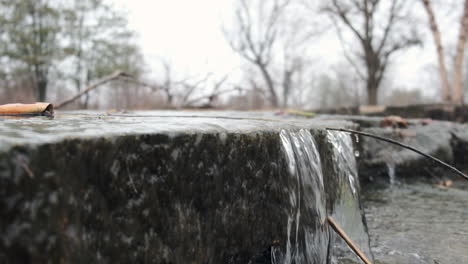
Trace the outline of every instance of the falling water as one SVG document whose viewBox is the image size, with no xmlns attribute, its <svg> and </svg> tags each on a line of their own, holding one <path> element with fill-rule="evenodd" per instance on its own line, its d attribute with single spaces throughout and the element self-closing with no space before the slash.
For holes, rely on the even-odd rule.
<svg viewBox="0 0 468 264">
<path fill-rule="evenodd" d="M 396 166 L 395 163 L 391 162 L 386 162 L 389 179 L 389 181 L 391 186 L 395 185 L 396 181 L 396 177 L 395 170 Z"/>
<path fill-rule="evenodd" d="M 285 255 L 280 258 L 276 258 L 277 263 L 284 264 L 297 263 L 308 263 L 325 264 L 327 259 L 328 238 L 329 240 L 328 230 L 325 226 L 326 216 L 326 205 L 323 178 L 320 158 L 317 149 L 315 141 L 309 131 L 305 130 L 301 130 L 297 132 L 283 130 L 280 135 L 283 147 L 287 157 L 290 175 L 296 182 L 294 189 L 290 190 L 289 194 L 291 209 L 288 213 L 287 226 L 287 242 Z"/>
<path fill-rule="evenodd" d="M 333 161 L 334 171 L 337 175 L 337 197 L 333 205 L 332 216 L 364 253 L 370 258 L 372 258 L 367 231 L 363 222 L 361 206 L 359 200 L 359 187 L 357 171 L 357 167 L 352 139 L 349 134 L 342 132 L 334 132 L 328 131 L 327 137 L 333 148 Z M 338 236 L 332 233 L 331 240 L 333 247 L 333 257 L 332 261 L 336 262 L 339 259 L 351 259 L 359 263 L 358 259 Z"/>
<path fill-rule="evenodd" d="M 357 146 L 358 144 L 359 146 L 359 135 L 355 134 L 354 135 L 355 140 Z M 359 150 L 356 149 L 354 152 L 355 157 L 358 158 L 360 157 L 360 153 Z"/>
</svg>

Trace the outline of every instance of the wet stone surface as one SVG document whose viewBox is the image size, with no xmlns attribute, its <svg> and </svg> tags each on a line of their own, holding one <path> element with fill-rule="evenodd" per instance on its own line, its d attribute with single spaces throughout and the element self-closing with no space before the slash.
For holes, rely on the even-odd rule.
<svg viewBox="0 0 468 264">
<path fill-rule="evenodd" d="M 436 182 L 452 176 L 450 171 L 429 159 L 419 154 L 396 145 L 371 138 L 361 136 L 360 139 L 359 173 L 362 181 L 365 183 L 371 182 L 376 183 L 393 183 L 392 174 L 397 174 L 400 181 L 412 181 L 421 179 Z M 468 169 L 468 162 L 466 152 L 468 149 L 468 126 L 455 123 L 447 122 L 433 121 L 426 125 L 421 124 L 420 120 L 410 120 L 410 126 L 406 129 L 401 129 L 374 127 L 362 128 L 362 131 L 372 134 L 392 139 L 415 148 L 425 153 L 435 157 L 447 163 L 455 166 L 459 169 Z"/>
<path fill-rule="evenodd" d="M 334 215 L 345 226 L 360 226 L 359 232 L 349 230 L 351 237 L 365 247 L 369 244 L 360 208 L 356 165 L 349 135 L 336 135 L 332 139 L 323 127 L 350 127 L 350 122 L 327 120 L 285 119 L 262 113 L 217 112 L 141 112 L 109 115 L 100 113 L 58 113 L 55 118 L 1 119 L 0 127 L 0 263 L 245 263 L 298 263 L 323 262 L 337 257 L 338 251 L 328 245 L 330 234 L 324 220 L 325 215 Z M 342 160 L 343 164 L 336 164 L 335 160 Z"/>
<path fill-rule="evenodd" d="M 180 134 L 231 133 L 246 133 L 268 131 L 274 131 L 278 132 L 282 129 L 321 128 L 328 126 L 341 126 L 348 123 L 344 121 L 329 120 L 312 122 L 306 119 L 289 119 L 278 117 L 271 113 L 237 112 L 206 112 L 166 111 L 114 113 L 90 112 L 85 111 L 81 112 L 57 112 L 54 118 L 41 117 L 23 118 L 14 118 L 0 117 L 0 151 L 7 150 L 16 145 L 35 145 L 47 143 L 60 142 L 67 139 L 81 139 L 101 137 L 108 138 L 127 135 L 162 134 L 173 136 Z"/>
<path fill-rule="evenodd" d="M 398 185 L 383 189 L 369 188 L 364 193 L 364 199 L 365 213 L 371 239 L 371 245 L 377 263 L 388 264 L 402 264 L 406 263 L 419 264 L 447 264 L 468 263 L 468 184 L 464 182 L 457 182 L 450 188 L 422 183 L 407 185 Z"/>
</svg>

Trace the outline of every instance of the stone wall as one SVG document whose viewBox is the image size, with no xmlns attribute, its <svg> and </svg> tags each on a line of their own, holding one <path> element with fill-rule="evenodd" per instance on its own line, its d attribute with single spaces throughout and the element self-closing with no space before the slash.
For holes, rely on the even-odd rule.
<svg viewBox="0 0 468 264">
<path fill-rule="evenodd" d="M 378 116 L 398 115 L 407 118 L 430 118 L 436 120 L 440 120 L 462 122 L 468 122 L 468 106 L 463 105 L 461 106 L 457 106 L 449 104 L 421 104 L 419 105 L 397 106 L 362 107 L 346 107 L 314 110 L 313 112 L 321 114 L 359 115 Z"/>
<path fill-rule="evenodd" d="M 346 180 L 338 179 L 344 175 L 332 160 L 334 146 L 327 141 L 325 126 L 351 126 L 348 122 L 297 120 L 288 121 L 256 120 L 220 120 L 208 117 L 198 121 L 194 118 L 105 117 L 79 116 L 67 121 L 59 117 L 55 120 L 37 119 L 10 121 L 0 125 L 4 132 L 0 145 L 0 263 L 233 263 L 272 263 L 272 257 L 281 259 L 283 263 L 307 263 L 317 253 L 311 243 L 310 231 L 318 227 L 328 234 L 329 230 L 323 220 L 309 203 L 313 193 L 304 194 L 312 189 L 289 170 L 291 163 L 287 158 L 280 136 L 281 131 L 310 131 L 316 140 L 324 173 L 328 214 L 340 215 L 335 206 L 342 199 L 356 199 L 348 194 L 354 187 Z M 359 215 L 359 224 L 363 225 L 359 199 L 352 201 L 358 209 L 352 213 Z M 334 254 L 325 240 L 323 245 L 330 259 Z M 359 238 L 368 245 L 367 233 L 361 233 Z M 337 182 L 344 188 L 338 192 L 334 186 Z M 55 127 L 55 135 L 49 133 Z"/>
</svg>

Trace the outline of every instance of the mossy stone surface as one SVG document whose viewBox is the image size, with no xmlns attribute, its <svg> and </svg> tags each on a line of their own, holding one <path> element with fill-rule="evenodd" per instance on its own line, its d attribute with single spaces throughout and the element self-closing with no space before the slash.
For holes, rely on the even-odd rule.
<svg viewBox="0 0 468 264">
<path fill-rule="evenodd" d="M 325 140 L 318 136 L 326 125 L 345 126 L 350 123 L 340 121 L 282 120 L 198 118 L 196 122 L 189 118 L 151 117 L 65 117 L 74 124 L 60 124 L 61 119 L 51 120 L 37 119 L 13 121 L 0 125 L 9 134 L 0 141 L 0 262 L 11 263 L 231 263 L 267 263 L 272 249 L 284 251 L 287 245 L 287 218 L 291 210 L 290 193 L 297 188 L 295 179 L 288 173 L 286 160 L 279 134 L 282 129 L 292 130 L 305 129 L 312 131 L 318 141 Z M 314 224 L 317 219 L 305 218 L 300 223 L 305 226 Z M 335 195 L 331 191 L 326 198 L 333 201 Z"/>
</svg>

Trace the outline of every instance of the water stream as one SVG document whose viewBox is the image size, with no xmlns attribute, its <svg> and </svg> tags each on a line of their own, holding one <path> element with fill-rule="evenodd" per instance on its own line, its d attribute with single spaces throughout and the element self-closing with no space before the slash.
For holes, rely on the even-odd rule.
<svg viewBox="0 0 468 264">
<path fill-rule="evenodd" d="M 349 260 L 360 264 L 360 261 L 340 238 L 327 228 L 326 219 L 326 195 L 324 185 L 322 166 L 317 145 L 312 135 L 306 130 L 301 130 L 297 132 L 283 130 L 280 134 L 284 150 L 287 156 L 290 174 L 297 183 L 294 190 L 290 191 L 290 201 L 292 210 L 288 213 L 287 226 L 288 234 L 286 252 L 283 256 L 272 258 L 282 264 L 297 263 L 330 263 L 340 263 Z M 363 222 L 361 206 L 359 200 L 359 191 L 356 162 L 352 138 L 344 133 L 329 132 L 327 138 L 332 147 L 334 176 L 337 183 L 337 194 L 331 215 L 365 253 L 367 256 L 371 257 L 368 234 Z"/>
<path fill-rule="evenodd" d="M 396 188 L 379 188 L 375 187 L 366 189 L 363 193 L 366 216 L 371 240 L 371 244 L 377 263 L 393 264 L 398 263 L 431 264 L 445 264 L 468 263 L 468 184 L 464 182 L 455 182 L 453 186 L 447 187 L 422 183 L 417 183 L 400 185 Z"/>
<path fill-rule="evenodd" d="M 388 173 L 390 186 L 394 186 L 396 182 L 396 172 L 395 174 L 396 167 L 395 163 L 391 162 L 387 162 L 386 167 L 387 165 L 387 171 Z"/>
<path fill-rule="evenodd" d="M 331 215 L 365 254 L 367 257 L 372 259 L 372 254 L 370 248 L 368 234 L 363 221 L 362 208 L 359 198 L 359 183 L 357 171 L 357 165 L 354 152 L 353 141 L 349 134 L 341 132 L 333 132 L 329 131 L 327 135 L 329 141 L 333 146 L 333 165 L 338 177 L 337 187 L 338 196 L 333 205 L 333 209 Z M 332 257 L 332 263 L 341 263 L 347 261 L 352 261 L 356 263 L 362 263 L 347 246 L 343 240 L 332 232 L 330 242 L 333 248 Z"/>
<path fill-rule="evenodd" d="M 286 153 L 289 166 L 289 173 L 296 181 L 295 189 L 290 191 L 290 201 L 292 210 L 289 212 L 287 221 L 288 229 L 288 239 L 285 256 L 280 263 L 288 264 L 291 263 L 326 263 L 327 259 L 328 237 L 328 231 L 325 226 L 326 216 L 326 205 L 322 171 L 320 158 L 315 141 L 309 131 L 305 130 L 301 130 L 297 132 L 291 132 L 283 130 L 280 135 L 285 153 Z M 303 222 L 313 222 L 313 225 L 302 225 Z"/>
</svg>

